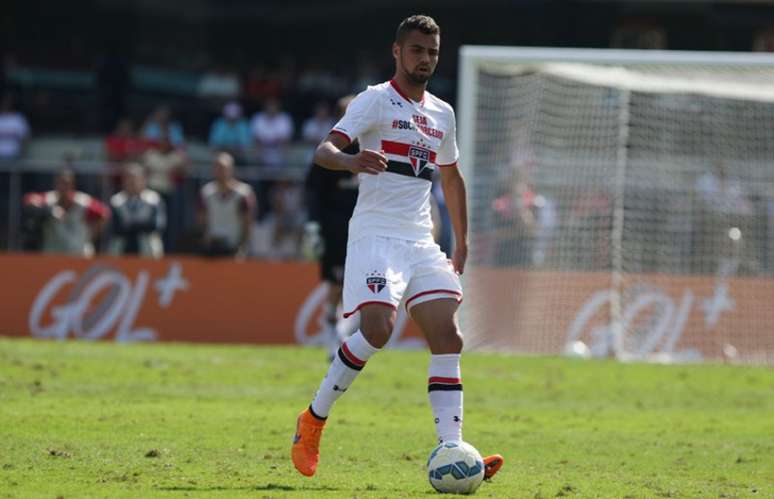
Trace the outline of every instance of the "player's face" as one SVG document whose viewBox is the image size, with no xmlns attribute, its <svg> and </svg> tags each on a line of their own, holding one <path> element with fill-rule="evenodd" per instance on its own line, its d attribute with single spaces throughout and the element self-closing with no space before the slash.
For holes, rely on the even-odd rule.
<svg viewBox="0 0 774 499">
<path fill-rule="evenodd" d="M 440 42 L 440 35 L 429 35 L 417 30 L 410 31 L 401 45 L 395 44 L 393 51 L 399 69 L 407 76 L 409 80 L 416 84 L 422 84 L 427 83 L 434 72 L 438 62 Z"/>
</svg>

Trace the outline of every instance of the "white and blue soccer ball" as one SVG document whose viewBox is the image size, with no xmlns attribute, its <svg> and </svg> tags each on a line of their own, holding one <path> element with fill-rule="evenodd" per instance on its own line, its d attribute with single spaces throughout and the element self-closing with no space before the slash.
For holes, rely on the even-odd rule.
<svg viewBox="0 0 774 499">
<path fill-rule="evenodd" d="M 440 443 L 431 453 L 427 464 L 429 481 L 435 490 L 442 493 L 471 494 L 477 490 L 484 478 L 484 464 L 480 453 L 471 445 L 462 441 L 448 441 Z"/>
</svg>

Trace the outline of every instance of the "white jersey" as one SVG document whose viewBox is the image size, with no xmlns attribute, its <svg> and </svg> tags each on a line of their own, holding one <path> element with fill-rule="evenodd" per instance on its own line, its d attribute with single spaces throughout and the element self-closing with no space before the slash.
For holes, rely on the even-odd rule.
<svg viewBox="0 0 774 499">
<path fill-rule="evenodd" d="M 359 140 L 360 148 L 384 152 L 388 160 L 388 171 L 377 175 L 360 174 L 359 195 L 349 227 L 349 243 L 367 236 L 384 236 L 408 240 L 432 240 L 432 227 L 430 197 L 433 174 L 436 168 L 456 166 L 459 155 L 456 140 L 456 126 L 454 112 L 450 105 L 426 91 L 421 102 L 414 102 L 402 92 L 395 81 L 393 80 L 374 86 L 370 86 L 350 103 L 344 115 L 331 132 L 345 135 L 350 141 Z"/>
</svg>

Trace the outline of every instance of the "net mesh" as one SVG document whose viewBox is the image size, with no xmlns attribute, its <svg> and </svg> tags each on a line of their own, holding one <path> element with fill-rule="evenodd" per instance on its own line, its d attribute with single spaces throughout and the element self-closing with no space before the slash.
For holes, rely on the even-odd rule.
<svg viewBox="0 0 774 499">
<path fill-rule="evenodd" d="M 462 315 L 467 347 L 535 353 L 566 353 L 583 356 L 615 356 L 622 359 L 677 361 L 708 359 L 766 363 L 774 362 L 774 111 L 774 68 L 649 64 L 629 68 L 574 64 L 482 64 L 478 66 L 475 94 L 474 151 L 470 184 L 471 252 Z"/>
</svg>

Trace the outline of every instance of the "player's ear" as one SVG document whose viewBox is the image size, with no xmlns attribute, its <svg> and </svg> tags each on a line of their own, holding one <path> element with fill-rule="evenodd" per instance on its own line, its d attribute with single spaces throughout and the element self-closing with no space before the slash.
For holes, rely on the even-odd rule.
<svg viewBox="0 0 774 499">
<path fill-rule="evenodd" d="M 395 59 L 398 59 L 400 55 L 400 47 L 398 43 L 397 42 L 393 42 L 392 47 L 392 54 Z"/>
</svg>

